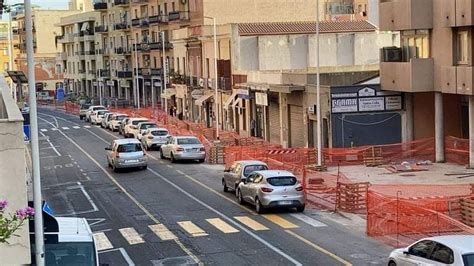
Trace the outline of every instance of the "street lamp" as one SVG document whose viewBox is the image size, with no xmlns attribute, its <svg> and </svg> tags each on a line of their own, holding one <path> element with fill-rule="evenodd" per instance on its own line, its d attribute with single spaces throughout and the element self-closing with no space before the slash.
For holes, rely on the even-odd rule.
<svg viewBox="0 0 474 266">
<path fill-rule="evenodd" d="M 134 55 L 135 61 L 135 77 L 134 96 L 134 102 L 138 109 L 140 109 L 139 89 L 138 87 L 139 85 L 139 80 L 138 61 L 137 42 L 137 40 L 136 39 L 132 39 L 132 40 L 134 44 L 135 57 Z"/>
<path fill-rule="evenodd" d="M 210 17 L 206 16 L 203 18 L 212 19 L 213 21 L 213 28 L 214 48 L 214 67 L 215 85 L 214 83 L 215 91 L 215 104 L 216 124 L 216 139 L 219 140 L 219 119 L 218 98 L 218 82 L 217 59 L 217 43 L 216 22 L 216 18 L 214 17 Z"/>
<path fill-rule="evenodd" d="M 320 46 L 319 48 L 320 41 L 320 32 L 319 9 L 319 0 L 317 0 L 316 26 L 316 75 L 317 97 L 317 104 L 316 108 L 317 122 L 317 166 L 322 167 L 322 141 L 321 132 L 322 134 L 321 125 L 321 110 L 320 87 Z"/>
<path fill-rule="evenodd" d="M 163 31 L 161 32 L 162 42 L 162 58 L 163 64 L 162 62 L 163 76 L 162 85 L 163 91 L 161 92 L 161 96 L 165 95 L 164 96 L 164 105 L 165 113 L 169 112 L 168 111 L 168 101 L 166 97 L 167 97 L 167 80 L 166 78 L 167 74 L 167 70 L 165 46 L 165 32 Z"/>
</svg>

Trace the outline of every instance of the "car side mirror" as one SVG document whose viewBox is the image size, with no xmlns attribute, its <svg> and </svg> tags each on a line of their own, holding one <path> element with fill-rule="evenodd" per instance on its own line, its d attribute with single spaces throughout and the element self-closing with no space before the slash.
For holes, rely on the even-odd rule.
<svg viewBox="0 0 474 266">
<path fill-rule="evenodd" d="M 247 184 L 247 179 L 242 179 L 242 183 Z"/>
<path fill-rule="evenodd" d="M 404 255 L 410 255 L 410 250 L 408 249 L 404 249 L 403 252 Z"/>
</svg>

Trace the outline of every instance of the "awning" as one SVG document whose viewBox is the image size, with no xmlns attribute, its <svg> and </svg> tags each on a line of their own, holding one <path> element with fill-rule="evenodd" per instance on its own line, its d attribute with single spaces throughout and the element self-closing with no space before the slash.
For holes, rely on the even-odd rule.
<svg viewBox="0 0 474 266">
<path fill-rule="evenodd" d="M 224 104 L 224 109 L 228 109 L 231 103 L 234 101 L 238 91 L 236 90 L 234 90 L 234 91 L 230 97 L 228 98 Z"/>
<path fill-rule="evenodd" d="M 242 98 L 236 98 L 238 99 L 234 101 L 232 105 L 233 109 L 234 108 L 241 102 L 242 102 Z"/>
<path fill-rule="evenodd" d="M 204 102 L 208 100 L 214 96 L 214 94 L 207 94 L 203 96 L 202 96 L 195 101 L 195 104 L 199 106 L 202 106 Z"/>
<path fill-rule="evenodd" d="M 176 95 L 176 90 L 173 88 L 167 88 L 165 92 L 161 94 L 161 97 L 165 99 L 171 99 L 172 96 Z"/>
<path fill-rule="evenodd" d="M 89 27 L 88 28 L 88 23 L 86 22 L 85 21 L 82 25 L 81 30 L 82 32 L 87 31 Z"/>
</svg>

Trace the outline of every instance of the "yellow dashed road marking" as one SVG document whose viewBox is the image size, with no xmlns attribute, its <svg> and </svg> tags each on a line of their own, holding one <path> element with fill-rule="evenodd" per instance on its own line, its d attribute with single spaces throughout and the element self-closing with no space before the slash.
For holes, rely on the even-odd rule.
<svg viewBox="0 0 474 266">
<path fill-rule="evenodd" d="M 276 224 L 285 229 L 289 229 L 298 228 L 299 226 L 277 215 L 273 214 L 270 214 L 266 215 L 262 215 L 263 217 Z"/>
<path fill-rule="evenodd" d="M 178 238 L 162 224 L 155 224 L 153 225 L 149 225 L 149 227 L 160 239 L 164 241 L 169 240 L 174 240 Z"/>
<path fill-rule="evenodd" d="M 255 231 L 269 230 L 269 228 L 258 222 L 246 216 L 235 216 L 234 218 L 248 227 L 254 230 Z"/>
<path fill-rule="evenodd" d="M 208 222 L 219 230 L 226 234 L 229 233 L 236 233 L 240 231 L 238 230 L 222 220 L 223 219 L 217 218 L 213 218 L 211 219 L 206 219 L 207 223 Z"/>
<path fill-rule="evenodd" d="M 194 237 L 207 236 L 208 234 L 203 230 L 192 222 L 190 221 L 185 221 L 181 222 L 178 222 L 179 227 L 180 226 L 188 233 L 192 236 Z"/>
<path fill-rule="evenodd" d="M 143 238 L 140 236 L 134 228 L 128 227 L 130 228 L 123 228 L 118 230 L 127 241 L 130 245 L 139 244 L 144 242 Z"/>
</svg>

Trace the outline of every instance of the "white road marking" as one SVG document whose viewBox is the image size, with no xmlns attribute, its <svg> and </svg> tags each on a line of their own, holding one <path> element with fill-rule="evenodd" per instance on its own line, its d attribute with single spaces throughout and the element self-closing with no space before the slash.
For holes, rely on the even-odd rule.
<svg viewBox="0 0 474 266">
<path fill-rule="evenodd" d="M 72 128 L 76 129 L 80 129 L 80 127 L 78 126 L 73 126 Z"/>
<path fill-rule="evenodd" d="M 41 132 L 47 132 L 49 130 L 45 129 L 40 129 Z"/>
<path fill-rule="evenodd" d="M 123 228 L 118 230 L 127 241 L 130 245 L 140 244 L 145 242 L 143 239 L 137 232 L 134 228 L 131 227 L 127 228 Z"/>
<path fill-rule="evenodd" d="M 99 210 L 96 205 L 93 201 L 90 196 L 85 189 L 83 185 L 79 182 L 77 182 L 78 185 L 81 190 L 91 205 L 94 211 L 98 211 Z"/>
<path fill-rule="evenodd" d="M 297 214 L 293 213 L 295 214 L 289 214 L 293 217 L 301 221 L 305 222 L 305 223 L 314 227 L 326 227 L 327 225 L 312 218 L 306 215 L 302 214 Z"/>
<path fill-rule="evenodd" d="M 87 125 L 83 127 L 86 128 L 88 129 L 92 127 Z"/>
<path fill-rule="evenodd" d="M 59 129 L 54 127 L 50 129 L 53 131 L 57 131 Z"/>
<path fill-rule="evenodd" d="M 93 235 L 96 242 L 96 246 L 98 251 L 106 250 L 108 249 L 112 249 L 113 247 L 113 246 L 105 234 L 106 233 L 100 232 L 98 233 L 94 233 Z"/>
<path fill-rule="evenodd" d="M 236 229 L 230 225 L 219 218 L 213 218 L 211 219 L 206 219 L 206 221 L 215 227 L 222 232 L 227 234 L 230 233 L 236 233 L 240 231 Z"/>
<path fill-rule="evenodd" d="M 91 227 L 99 224 L 105 221 L 107 219 L 103 218 L 90 218 L 86 220 L 91 221 L 95 221 L 91 223 L 92 222 L 88 222 L 90 226 Z"/>
<path fill-rule="evenodd" d="M 167 229 L 165 225 L 161 224 L 153 224 L 155 225 L 150 225 L 148 226 L 160 239 L 164 241 L 169 240 L 176 240 L 177 238 L 172 232 Z"/>
<path fill-rule="evenodd" d="M 196 225 L 191 221 L 181 221 L 183 222 L 178 222 L 178 225 L 184 229 L 187 233 L 194 237 L 207 236 L 209 235 L 202 229 Z"/>
<path fill-rule="evenodd" d="M 69 127 L 62 127 L 63 130 L 69 130 Z"/>
<path fill-rule="evenodd" d="M 130 257 L 124 248 L 119 248 L 115 249 L 112 249 L 104 251 L 97 252 L 100 254 L 112 252 L 117 251 L 119 251 L 125 260 L 128 264 L 130 266 L 135 266 L 135 264 Z"/>
<path fill-rule="evenodd" d="M 62 156 L 59 152 L 54 146 L 51 142 L 49 138 L 45 138 L 46 142 L 48 142 L 48 143 L 53 150 L 56 154 L 58 157 Z M 46 137 L 46 135 L 42 132 L 38 132 L 44 137 Z"/>
</svg>

